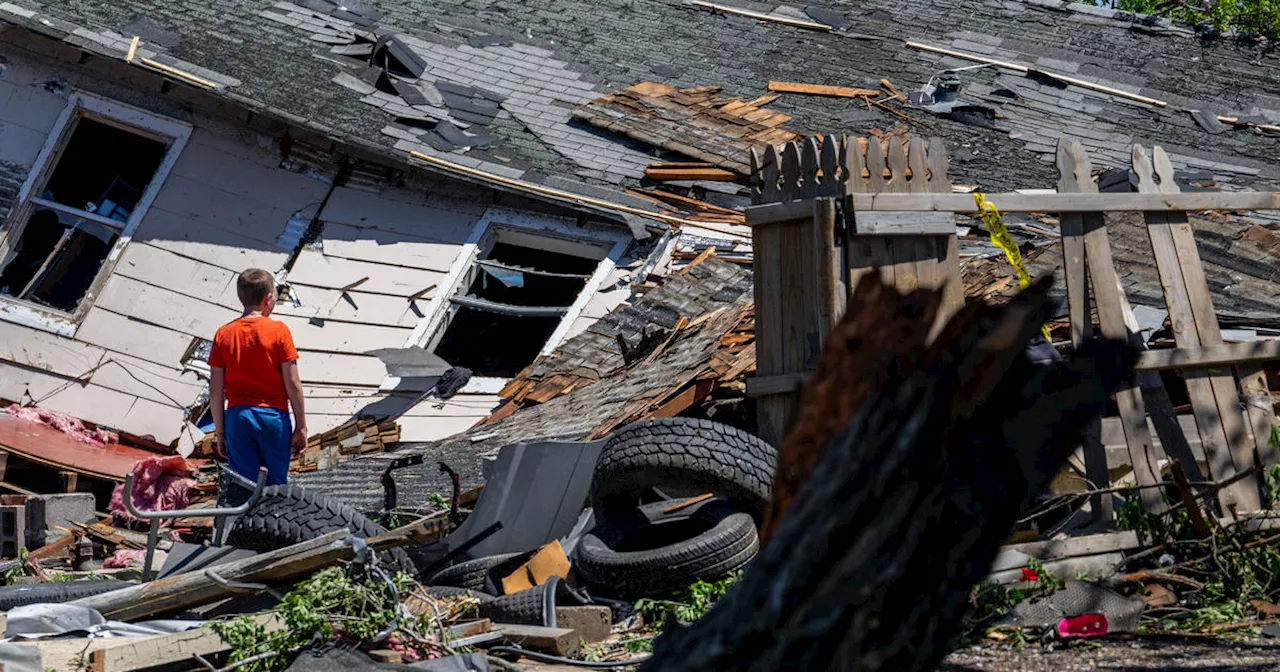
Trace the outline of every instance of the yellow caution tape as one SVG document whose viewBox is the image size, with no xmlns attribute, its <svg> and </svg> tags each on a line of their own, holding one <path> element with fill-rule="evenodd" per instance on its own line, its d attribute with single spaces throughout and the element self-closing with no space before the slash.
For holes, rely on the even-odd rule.
<svg viewBox="0 0 1280 672">
<path fill-rule="evenodd" d="M 984 194 L 975 191 L 974 197 L 985 225 L 990 234 L 991 241 L 1003 251 L 1016 272 L 1020 288 L 1025 289 L 1030 285 L 1031 279 L 1025 267 L 1019 248 L 1004 224 L 1000 213 L 995 204 L 987 200 Z M 1047 341 L 1052 342 L 1047 326 L 1042 325 L 1042 333 Z"/>
</svg>

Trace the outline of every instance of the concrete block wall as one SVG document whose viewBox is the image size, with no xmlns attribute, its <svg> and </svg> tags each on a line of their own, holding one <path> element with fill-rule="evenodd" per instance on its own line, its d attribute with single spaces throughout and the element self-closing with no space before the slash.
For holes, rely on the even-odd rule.
<svg viewBox="0 0 1280 672">
<path fill-rule="evenodd" d="M 90 493 L 68 493 L 27 497 L 25 505 L 25 541 L 28 548 L 34 550 L 65 536 L 58 528 L 69 528 L 71 522 L 93 523 L 98 519 L 95 513 L 95 496 Z"/>
<path fill-rule="evenodd" d="M 25 507 L 21 505 L 0 505 L 0 558 L 15 558 L 25 546 Z"/>
</svg>

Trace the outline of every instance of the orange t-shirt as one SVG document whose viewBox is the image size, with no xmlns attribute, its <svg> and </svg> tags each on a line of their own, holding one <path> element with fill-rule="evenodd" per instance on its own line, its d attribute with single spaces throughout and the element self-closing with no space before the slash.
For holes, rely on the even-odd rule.
<svg viewBox="0 0 1280 672">
<path fill-rule="evenodd" d="M 240 318 L 219 328 L 214 338 L 208 362 L 210 367 L 225 368 L 225 391 L 228 407 L 241 406 L 255 406 L 289 410 L 287 394 L 281 368 L 284 363 L 297 360 L 298 356 L 290 331 L 284 323 L 261 316 Z"/>
</svg>

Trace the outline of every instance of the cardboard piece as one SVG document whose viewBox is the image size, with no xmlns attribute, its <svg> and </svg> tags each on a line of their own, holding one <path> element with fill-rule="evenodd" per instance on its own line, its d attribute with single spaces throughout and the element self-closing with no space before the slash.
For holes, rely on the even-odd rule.
<svg viewBox="0 0 1280 672">
<path fill-rule="evenodd" d="M 567 578 L 570 565 L 558 539 L 542 547 L 532 555 L 530 560 L 502 579 L 503 594 L 508 595 L 541 585 L 553 576 Z"/>
</svg>

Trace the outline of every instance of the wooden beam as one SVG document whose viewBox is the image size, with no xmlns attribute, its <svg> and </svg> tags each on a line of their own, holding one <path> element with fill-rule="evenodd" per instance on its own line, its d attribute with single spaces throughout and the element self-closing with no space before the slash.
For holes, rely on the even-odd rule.
<svg viewBox="0 0 1280 672">
<path fill-rule="evenodd" d="M 707 2 L 700 0 L 692 0 L 691 5 L 730 14 L 797 27 L 826 32 L 830 32 L 831 27 L 825 24 L 818 23 L 761 13 L 734 7 Z"/>
<path fill-rule="evenodd" d="M 861 213 L 855 216 L 853 236 L 911 236 L 934 235 L 954 235 L 956 231 L 956 223 L 953 213 L 941 212 L 898 212 L 877 211 Z"/>
<path fill-rule="evenodd" d="M 750 377 L 746 381 L 746 393 L 748 397 L 761 397 L 787 393 L 798 390 L 802 384 L 807 374 L 797 373 Z"/>
<path fill-rule="evenodd" d="M 207 656 L 223 653 L 231 649 L 211 627 L 206 626 L 184 632 L 153 637 L 107 638 L 105 646 L 89 653 L 90 669 L 94 672 L 120 672 L 180 663 L 191 663 L 195 655 Z M 272 614 L 262 614 L 251 617 L 255 624 L 263 626 L 268 633 L 284 627 L 283 620 Z"/>
<path fill-rule="evenodd" d="M 649 167 L 645 171 L 645 177 L 657 181 L 699 180 L 712 181 L 735 181 L 745 177 L 732 171 L 715 167 L 683 168 Z"/>
<path fill-rule="evenodd" d="M 1007 545 L 1001 548 L 1002 553 L 1007 552 L 1023 554 L 1042 561 L 1134 550 L 1143 547 L 1141 541 L 1135 531 L 1122 531 L 1116 532 L 1076 537 L 1059 540 L 1041 541 Z M 1002 558 L 998 555 L 996 562 L 992 568 L 993 572 L 1017 567 L 1001 562 Z"/>
<path fill-rule="evenodd" d="M 1188 368 L 1204 368 L 1280 360 L 1280 339 L 1247 343 L 1238 343 L 1219 346 L 1184 349 L 1180 348 L 1140 352 L 1135 369 L 1152 371 Z M 748 397 L 757 397 L 784 393 L 798 390 L 807 374 L 785 374 L 772 376 L 753 377 L 746 380 Z"/>
<path fill-rule="evenodd" d="M 867 89 L 793 82 L 769 81 L 768 90 L 772 92 L 791 93 L 850 98 L 873 96 L 878 96 L 881 92 L 876 89 Z"/>
<path fill-rule="evenodd" d="M 1058 193 L 1036 194 L 1006 193 L 986 195 L 987 200 L 995 204 L 1002 213 L 1019 212 L 1057 213 L 1074 212 L 1164 212 L 1213 210 L 1236 211 L 1259 210 L 1280 210 L 1280 192 L 1179 192 L 1175 193 L 1122 193 L 1072 194 Z M 931 211 L 979 214 L 973 195 L 941 193 L 852 193 L 853 208 L 856 212 L 873 211 Z M 747 226 L 798 218 L 805 215 L 796 213 L 811 212 L 805 200 L 794 200 L 753 206 L 746 209 Z"/>
<path fill-rule="evenodd" d="M 1042 72 L 1056 80 L 1079 87 L 1104 93 L 1158 107 L 1167 107 L 1167 102 L 1126 91 L 1065 75 L 1045 71 L 1025 65 L 993 59 L 983 56 L 937 47 L 915 42 L 907 41 L 906 46 L 921 50 L 980 63 L 988 64 L 1026 74 L 1032 71 Z"/>
<path fill-rule="evenodd" d="M 547 187 L 490 173 L 416 151 L 412 151 L 408 153 L 412 159 L 447 170 L 453 173 L 468 176 L 519 190 L 569 202 L 638 216 L 679 226 L 692 225 L 741 238 L 748 238 L 749 236 L 726 228 L 624 205 L 562 190 Z"/>
<path fill-rule="evenodd" d="M 1233 343 L 1193 348 L 1178 348 L 1140 352 L 1136 368 L 1140 370 L 1166 370 L 1170 369 L 1222 367 L 1243 364 L 1252 364 L 1280 360 L 1280 340 L 1261 340 L 1253 342 Z"/>
</svg>

